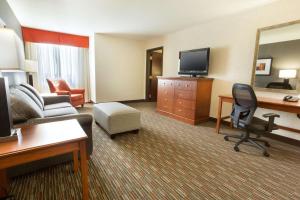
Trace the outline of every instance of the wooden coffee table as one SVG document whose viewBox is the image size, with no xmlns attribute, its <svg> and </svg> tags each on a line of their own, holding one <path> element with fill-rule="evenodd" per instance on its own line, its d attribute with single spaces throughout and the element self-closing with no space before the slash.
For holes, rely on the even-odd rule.
<svg viewBox="0 0 300 200">
<path fill-rule="evenodd" d="M 88 199 L 88 174 L 87 161 L 86 142 L 87 136 L 81 127 L 77 120 L 69 120 L 65 121 L 55 122 L 29 126 L 22 129 L 22 136 L 18 140 L 0 143 L 0 198 L 7 195 L 9 186 L 6 174 L 6 169 L 18 165 L 59 155 L 69 153 L 73 153 L 74 165 L 74 172 L 78 172 L 78 152 L 80 152 L 80 165 L 82 181 L 82 192 L 84 200 Z"/>
</svg>

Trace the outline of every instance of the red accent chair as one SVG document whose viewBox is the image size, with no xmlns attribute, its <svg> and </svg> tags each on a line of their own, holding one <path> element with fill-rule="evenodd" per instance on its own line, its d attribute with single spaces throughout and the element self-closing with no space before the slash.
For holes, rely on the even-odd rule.
<svg viewBox="0 0 300 200">
<path fill-rule="evenodd" d="M 60 80 L 53 81 L 49 79 L 46 79 L 51 93 L 55 93 L 58 95 L 69 95 L 71 100 L 71 104 L 75 107 L 81 105 L 83 108 L 85 101 L 85 89 L 71 89 L 65 80 L 60 79 Z"/>
</svg>

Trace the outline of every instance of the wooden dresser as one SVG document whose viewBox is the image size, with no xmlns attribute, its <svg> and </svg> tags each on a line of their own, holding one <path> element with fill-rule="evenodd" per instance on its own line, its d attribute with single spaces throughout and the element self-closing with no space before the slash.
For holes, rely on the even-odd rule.
<svg viewBox="0 0 300 200">
<path fill-rule="evenodd" d="M 202 122 L 207 121 L 209 117 L 212 85 L 213 79 L 209 78 L 201 78 L 179 77 L 158 77 L 158 86 L 157 107 L 157 111 L 162 114 L 176 119 L 193 125 Z"/>
</svg>

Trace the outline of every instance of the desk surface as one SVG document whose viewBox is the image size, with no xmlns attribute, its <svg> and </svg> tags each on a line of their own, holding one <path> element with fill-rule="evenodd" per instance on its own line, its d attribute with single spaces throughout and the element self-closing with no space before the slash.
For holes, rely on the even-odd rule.
<svg viewBox="0 0 300 200">
<path fill-rule="evenodd" d="M 283 101 L 282 99 L 278 99 L 269 97 L 259 97 L 258 95 L 257 99 L 259 108 L 260 107 L 272 109 L 283 111 L 287 112 L 298 113 L 300 114 L 300 101 L 296 102 L 291 102 Z M 233 98 L 232 95 L 228 94 L 229 95 L 221 95 L 218 97 L 225 99 L 229 99 L 227 100 L 232 101 Z"/>
</svg>

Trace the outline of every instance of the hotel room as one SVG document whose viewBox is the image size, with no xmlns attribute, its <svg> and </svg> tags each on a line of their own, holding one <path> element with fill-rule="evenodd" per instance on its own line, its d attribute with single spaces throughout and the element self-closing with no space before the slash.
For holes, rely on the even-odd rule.
<svg viewBox="0 0 300 200">
<path fill-rule="evenodd" d="M 0 200 L 29 199 L 211 199 L 300 199 L 300 2 L 296 0 L 193 0 L 137 1 L 107 0 L 63 1 L 43 0 L 0 0 Z"/>
</svg>

